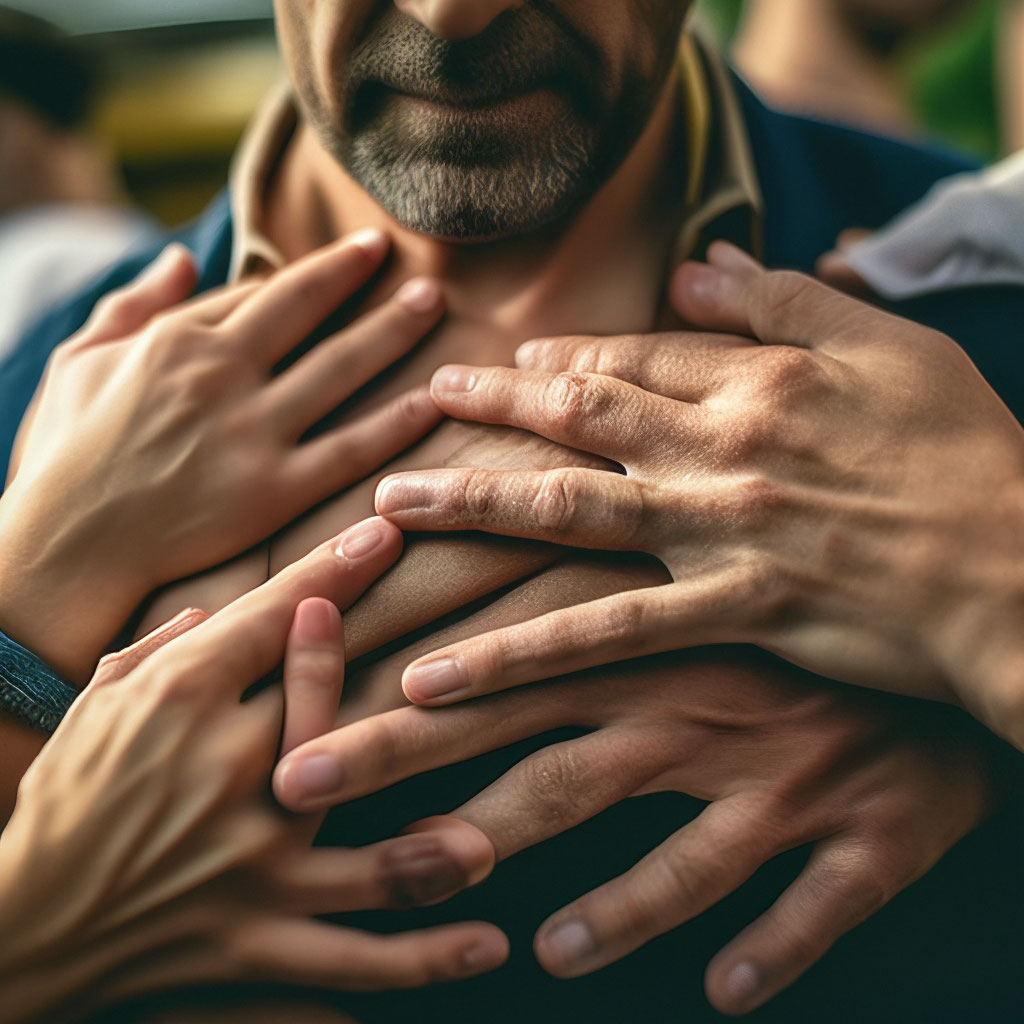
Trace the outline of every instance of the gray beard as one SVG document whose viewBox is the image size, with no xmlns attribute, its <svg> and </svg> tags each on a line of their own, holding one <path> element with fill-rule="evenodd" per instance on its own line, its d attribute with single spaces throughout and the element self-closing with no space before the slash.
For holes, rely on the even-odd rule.
<svg viewBox="0 0 1024 1024">
<path fill-rule="evenodd" d="M 355 179 L 402 225 L 421 234 L 452 241 L 483 241 L 527 234 L 574 212 L 591 197 L 596 181 L 593 141 L 581 124 L 564 123 L 561 129 L 538 140 L 510 139 L 502 152 L 487 138 L 455 137 L 442 140 L 409 140 L 398 125 L 385 115 L 372 120 L 347 141 L 340 159 Z"/>
</svg>

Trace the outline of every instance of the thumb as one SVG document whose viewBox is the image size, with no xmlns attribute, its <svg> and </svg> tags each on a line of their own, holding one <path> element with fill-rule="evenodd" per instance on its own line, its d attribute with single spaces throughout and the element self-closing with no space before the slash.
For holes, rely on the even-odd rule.
<svg viewBox="0 0 1024 1024">
<path fill-rule="evenodd" d="M 763 267 L 746 253 L 728 243 L 716 242 L 708 249 L 708 263 L 686 262 L 678 269 L 670 282 L 669 295 L 674 310 L 690 326 L 697 329 L 732 333 L 748 336 L 755 336 L 750 320 L 750 298 L 755 282 L 767 273 Z"/>
<path fill-rule="evenodd" d="M 707 264 L 686 263 L 677 271 L 670 285 L 670 299 L 676 311 L 688 324 L 697 329 L 731 333 L 753 338 L 767 345 L 783 345 L 813 349 L 827 349 L 852 326 L 857 326 L 868 307 L 803 274 L 790 271 L 768 271 L 747 254 L 727 243 L 717 241 L 709 248 Z"/>
<path fill-rule="evenodd" d="M 143 270 L 133 282 L 110 293 L 98 303 L 79 338 L 83 347 L 119 339 L 140 329 L 155 315 L 180 303 L 190 297 L 196 286 L 198 274 L 193 256 L 187 248 L 178 243 L 173 243 L 164 249 L 158 258 Z"/>
</svg>

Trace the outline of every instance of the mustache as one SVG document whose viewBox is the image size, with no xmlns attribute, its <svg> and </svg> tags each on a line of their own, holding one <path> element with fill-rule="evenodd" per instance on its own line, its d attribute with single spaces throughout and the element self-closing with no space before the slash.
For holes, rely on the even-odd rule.
<svg viewBox="0 0 1024 1024">
<path fill-rule="evenodd" d="M 545 87 L 561 91 L 583 102 L 599 94 L 605 77 L 603 53 L 566 21 L 547 0 L 539 0 L 503 13 L 476 37 L 452 41 L 437 38 L 421 23 L 391 5 L 369 27 L 350 55 L 347 65 L 348 91 L 353 98 L 361 91 L 390 90 L 440 102 L 480 105 Z"/>
</svg>

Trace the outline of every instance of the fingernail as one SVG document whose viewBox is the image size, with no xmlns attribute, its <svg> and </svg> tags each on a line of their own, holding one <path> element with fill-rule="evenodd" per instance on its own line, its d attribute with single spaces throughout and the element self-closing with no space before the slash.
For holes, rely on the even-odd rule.
<svg viewBox="0 0 1024 1024">
<path fill-rule="evenodd" d="M 543 944 L 567 968 L 579 967 L 596 952 L 596 941 L 588 925 L 582 919 L 572 919 L 556 925 L 544 935 Z"/>
<path fill-rule="evenodd" d="M 739 272 L 762 269 L 761 264 L 745 251 L 730 243 L 722 241 L 718 241 L 711 246 L 708 253 L 709 260 L 722 269 Z"/>
<path fill-rule="evenodd" d="M 761 985 L 760 973 L 755 965 L 749 962 L 743 962 L 732 968 L 727 975 L 724 982 L 724 987 L 728 997 L 737 1009 L 741 1009 L 755 1000 Z"/>
<path fill-rule="evenodd" d="M 447 366 L 438 370 L 434 375 L 432 381 L 432 390 L 444 392 L 470 392 L 477 384 L 477 375 L 471 367 Z"/>
<path fill-rule="evenodd" d="M 410 312 L 417 314 L 426 314 L 437 308 L 441 300 L 441 290 L 437 283 L 429 279 L 421 278 L 412 280 L 402 286 L 395 295 L 396 300 Z"/>
<path fill-rule="evenodd" d="M 316 644 L 339 641 L 341 637 L 341 619 L 335 607 L 325 599 L 315 598 L 303 601 L 297 608 L 292 631 L 293 639 L 305 643 Z"/>
<path fill-rule="evenodd" d="M 382 515 L 399 511 L 406 511 L 416 508 L 429 507 L 429 498 L 423 487 L 404 477 L 392 477 L 384 480 L 379 484 L 375 497 L 375 503 L 376 511 Z M 428 498 L 428 502 L 424 505 L 424 498 Z"/>
<path fill-rule="evenodd" d="M 387 882 L 394 905 L 401 908 L 426 905 L 440 901 L 444 898 L 455 894 L 467 885 L 467 875 L 446 855 L 440 851 L 434 854 L 397 858 L 389 865 Z"/>
<path fill-rule="evenodd" d="M 308 800 L 329 795 L 339 790 L 344 780 L 344 775 L 336 759 L 328 755 L 311 755 L 306 757 L 286 760 L 282 763 L 280 780 L 291 801 L 302 803 Z"/>
<path fill-rule="evenodd" d="M 378 228 L 367 228 L 354 232 L 346 238 L 345 244 L 358 247 L 365 251 L 369 256 L 379 259 L 385 254 L 389 246 L 388 236 Z"/>
<path fill-rule="evenodd" d="M 378 548 L 384 540 L 383 526 L 378 519 L 369 519 L 351 528 L 343 534 L 337 550 L 339 554 L 346 558 L 353 560 L 367 556 Z"/>
<path fill-rule="evenodd" d="M 422 702 L 453 696 L 458 693 L 470 689 L 465 685 L 458 661 L 453 658 L 444 658 L 439 660 L 408 668 L 403 679 L 403 688 L 407 696 L 413 701 Z"/>
<path fill-rule="evenodd" d="M 476 974 L 495 969 L 503 963 L 505 958 L 505 950 L 503 944 L 493 941 L 484 940 L 473 945 L 464 950 L 461 956 L 461 965 L 466 974 Z"/>
</svg>

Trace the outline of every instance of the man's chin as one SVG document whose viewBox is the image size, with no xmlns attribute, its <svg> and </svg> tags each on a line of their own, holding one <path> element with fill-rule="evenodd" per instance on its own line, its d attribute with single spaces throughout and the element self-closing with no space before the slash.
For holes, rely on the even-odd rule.
<svg viewBox="0 0 1024 1024">
<path fill-rule="evenodd" d="M 453 245 L 492 244 L 543 232 L 567 221 L 577 214 L 591 198 L 594 190 L 575 181 L 552 182 L 557 175 L 544 169 L 523 173 L 518 170 L 455 172 L 450 168 L 407 168 L 399 170 L 392 166 L 375 175 L 356 165 L 349 170 L 356 179 L 394 220 L 410 231 Z"/>
</svg>

